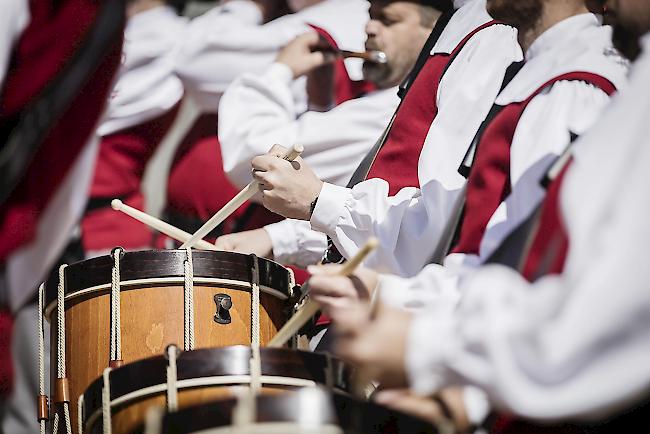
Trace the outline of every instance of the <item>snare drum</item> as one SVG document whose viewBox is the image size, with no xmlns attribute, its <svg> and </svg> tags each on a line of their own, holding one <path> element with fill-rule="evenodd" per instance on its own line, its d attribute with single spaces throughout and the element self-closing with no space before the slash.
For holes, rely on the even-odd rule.
<svg viewBox="0 0 650 434">
<path fill-rule="evenodd" d="M 263 395 L 276 395 L 289 389 L 320 385 L 342 393 L 348 393 L 350 384 L 350 370 L 338 359 L 321 354 L 278 348 L 261 348 L 259 356 L 260 370 L 258 379 L 253 378 L 251 366 L 253 353 L 250 347 L 241 346 L 181 352 L 176 358 L 175 349 L 168 349 L 168 355 L 151 358 L 132 363 L 111 371 L 91 384 L 84 394 L 80 407 L 81 411 L 80 422 L 84 428 L 78 431 L 89 434 L 103 432 L 103 421 L 110 421 L 112 433 L 130 433 L 143 424 L 147 410 L 153 407 L 165 407 L 169 410 L 180 409 L 218 399 L 234 397 L 239 390 L 250 387 L 253 382 L 257 382 L 259 393 Z M 104 409 L 110 409 L 110 417 L 106 419 L 103 413 Z"/>
<path fill-rule="evenodd" d="M 124 253 L 120 248 L 109 255 L 79 262 L 61 270 L 62 282 L 55 274 L 46 283 L 45 317 L 51 322 L 51 378 L 64 377 L 68 380 L 53 380 L 51 389 L 55 391 L 54 403 L 69 402 L 72 420 L 76 420 L 76 404 L 79 396 L 109 365 L 115 367 L 134 361 L 161 354 L 168 345 L 175 344 L 184 349 L 218 347 L 259 342 L 262 346 L 271 339 L 290 316 L 289 302 L 293 288 L 293 280 L 289 271 L 275 262 L 243 254 L 216 251 L 156 250 Z M 65 315 L 59 316 L 57 297 L 63 298 Z M 59 322 L 63 325 L 65 341 L 58 334 Z M 66 363 L 56 363 L 59 358 Z"/>
<path fill-rule="evenodd" d="M 338 393 L 330 393 L 318 388 L 309 388 L 276 396 L 258 396 L 252 403 L 247 399 L 233 399 L 217 401 L 166 414 L 162 417 L 148 416 L 146 434 L 334 434 L 437 433 L 432 425 L 410 416 L 386 408 L 373 403 L 366 402 Z"/>
</svg>

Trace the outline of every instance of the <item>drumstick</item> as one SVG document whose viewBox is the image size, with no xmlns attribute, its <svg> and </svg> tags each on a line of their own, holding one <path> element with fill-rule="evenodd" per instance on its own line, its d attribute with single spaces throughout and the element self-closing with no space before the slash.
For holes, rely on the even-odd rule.
<svg viewBox="0 0 650 434">
<path fill-rule="evenodd" d="M 170 224 L 156 218 L 139 210 L 124 204 L 120 199 L 115 199 L 111 201 L 111 207 L 115 210 L 120 211 L 158 231 L 182 243 L 189 239 L 192 235 Z M 217 250 L 217 248 L 212 244 L 201 239 L 197 245 L 198 249 L 213 250 Z"/>
<path fill-rule="evenodd" d="M 183 248 L 191 247 L 205 236 L 225 220 L 229 216 L 248 200 L 254 196 L 259 190 L 259 183 L 254 180 L 245 187 L 240 192 L 215 214 L 180 247 Z M 295 145 L 282 156 L 283 160 L 292 161 L 300 155 L 304 149 L 301 145 Z"/>
<path fill-rule="evenodd" d="M 280 347 L 285 343 L 295 334 L 296 334 L 305 323 L 316 314 L 320 308 L 320 304 L 312 300 L 308 300 L 289 320 L 268 343 L 267 347 Z M 370 238 L 363 247 L 359 250 L 355 256 L 345 263 L 337 274 L 343 276 L 350 276 L 369 254 L 377 248 L 379 241 L 375 238 Z M 307 281 L 304 286 L 309 286 Z"/>
</svg>

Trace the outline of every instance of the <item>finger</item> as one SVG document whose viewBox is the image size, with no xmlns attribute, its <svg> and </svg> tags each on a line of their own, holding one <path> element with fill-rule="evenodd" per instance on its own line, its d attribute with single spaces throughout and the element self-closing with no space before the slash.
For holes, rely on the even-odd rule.
<svg viewBox="0 0 650 434">
<path fill-rule="evenodd" d="M 404 394 L 398 399 L 393 400 L 383 404 L 391 409 L 403 412 L 433 423 L 439 422 L 443 419 L 443 414 L 439 405 L 434 400 L 410 394 Z"/>
<path fill-rule="evenodd" d="M 307 270 L 310 274 L 314 276 L 323 275 L 332 275 L 336 274 L 341 270 L 342 266 L 338 264 L 325 264 L 321 265 L 312 265 L 308 266 Z"/>
<path fill-rule="evenodd" d="M 224 237 L 219 237 L 215 242 L 215 247 L 220 250 L 227 251 L 232 251 L 233 249 L 233 243 L 229 240 L 227 236 L 222 236 Z"/>
<path fill-rule="evenodd" d="M 251 165 L 254 171 L 267 171 L 273 168 L 273 163 L 278 159 L 274 156 L 267 154 L 254 157 L 251 162 Z"/>
<path fill-rule="evenodd" d="M 278 144 L 274 144 L 270 149 L 267 154 L 267 155 L 271 155 L 275 157 L 281 157 L 286 153 L 288 149 Z"/>
<path fill-rule="evenodd" d="M 319 279 L 318 277 L 311 277 L 310 284 L 311 294 L 315 296 L 321 296 L 342 298 L 354 300 L 358 298 L 355 290 L 345 278 L 332 281 L 328 278 L 322 277 L 320 279 L 324 279 L 327 281 L 323 284 L 319 283 Z"/>
<path fill-rule="evenodd" d="M 309 31 L 297 37 L 300 41 L 308 46 L 312 47 L 317 46 L 320 42 L 321 44 L 321 38 L 319 34 L 315 31 Z"/>
</svg>

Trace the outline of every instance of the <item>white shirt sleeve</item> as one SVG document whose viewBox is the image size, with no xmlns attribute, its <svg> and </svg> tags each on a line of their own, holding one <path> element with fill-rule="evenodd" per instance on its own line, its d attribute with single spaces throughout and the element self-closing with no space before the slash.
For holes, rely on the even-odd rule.
<svg viewBox="0 0 650 434">
<path fill-rule="evenodd" d="M 439 111 L 429 130 L 419 161 L 418 173 L 421 190 L 414 187 L 405 188 L 392 197 L 388 197 L 388 184 L 380 179 L 371 179 L 356 185 L 352 190 L 327 185 L 323 188 L 311 220 L 312 227 L 329 235 L 344 257 L 352 257 L 371 235 L 378 238 L 380 247 L 365 264 L 380 271 L 411 277 L 423 267 L 433 251 L 465 180 L 457 171 L 476 132 L 492 106 L 499 91 L 506 68 L 521 57 L 514 30 L 504 26 L 495 26 L 482 31 L 479 37 L 472 38 L 460 53 L 443 78 L 437 95 Z"/>
<path fill-rule="evenodd" d="M 231 82 L 242 73 L 247 72 L 261 73 L 273 62 L 279 49 L 288 43 L 296 36 L 309 30 L 302 19 L 289 15 L 263 25 L 261 11 L 251 0 L 233 0 L 211 10 L 191 22 L 176 61 L 176 72 L 183 81 L 186 88 L 204 111 L 216 112 L 221 96 Z"/>
<path fill-rule="evenodd" d="M 327 240 L 325 234 L 311 230 L 309 222 L 305 221 L 290 219 L 285 220 L 264 227 L 271 239 L 273 248 L 273 256 L 275 261 L 285 264 L 295 265 L 303 268 L 318 263 L 322 257 L 327 245 Z"/>
<path fill-rule="evenodd" d="M 264 75 L 245 74 L 238 78 L 223 96 L 219 112 L 219 137 L 221 145 L 224 168 L 234 185 L 243 186 L 252 180 L 250 162 L 255 156 L 267 152 L 274 142 L 290 148 L 295 142 L 303 145 L 305 149 L 302 156 L 321 180 L 344 186 L 363 157 L 374 144 L 387 124 L 399 101 L 395 89 L 376 91 L 362 97 L 350 100 L 326 112 L 309 111 L 301 114 L 292 97 L 292 75 L 287 65 L 274 63 Z"/>
<path fill-rule="evenodd" d="M 30 12 L 29 5 L 27 0 L 5 0 L 2 7 L 3 11 L 0 15 L 0 90 L 2 87 L 14 45 L 30 21 Z"/>
</svg>

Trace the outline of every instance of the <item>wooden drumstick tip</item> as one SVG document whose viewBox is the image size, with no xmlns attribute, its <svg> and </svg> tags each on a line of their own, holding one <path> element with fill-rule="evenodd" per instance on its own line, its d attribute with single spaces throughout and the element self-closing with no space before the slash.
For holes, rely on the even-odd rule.
<svg viewBox="0 0 650 434">
<path fill-rule="evenodd" d="M 111 202 L 111 207 L 115 210 L 119 211 L 122 209 L 123 203 L 120 199 L 113 199 Z"/>
</svg>

